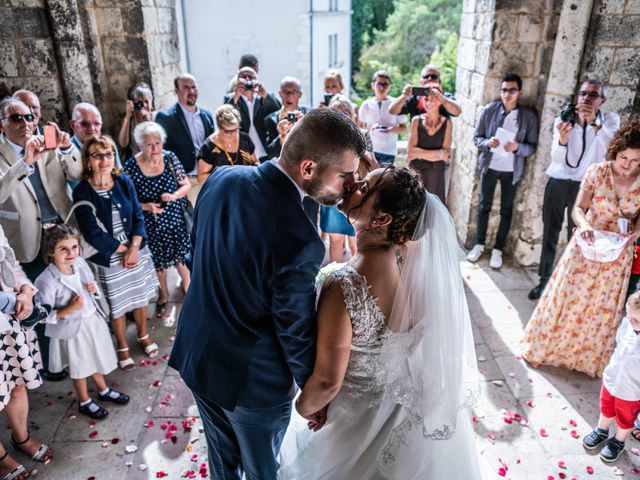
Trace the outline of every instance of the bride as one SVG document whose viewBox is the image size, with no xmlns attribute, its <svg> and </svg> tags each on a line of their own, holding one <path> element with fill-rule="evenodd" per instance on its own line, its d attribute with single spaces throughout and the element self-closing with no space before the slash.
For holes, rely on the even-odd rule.
<svg viewBox="0 0 640 480">
<path fill-rule="evenodd" d="M 296 411 L 282 445 L 279 478 L 284 480 L 419 479 L 482 479 L 468 408 L 477 400 L 479 385 L 469 316 L 459 265 L 460 253 L 451 217 L 437 197 L 428 194 L 418 179 L 408 170 L 389 167 L 372 171 L 339 206 L 357 231 L 357 254 L 346 264 L 322 272 L 326 275 L 319 294 L 317 354 L 314 370 L 296 402 Z"/>
</svg>

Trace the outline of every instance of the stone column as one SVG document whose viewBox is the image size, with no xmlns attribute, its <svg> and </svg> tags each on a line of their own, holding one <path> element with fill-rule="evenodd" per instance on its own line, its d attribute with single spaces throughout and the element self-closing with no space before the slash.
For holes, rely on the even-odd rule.
<svg viewBox="0 0 640 480">
<path fill-rule="evenodd" d="M 82 101 L 94 103 L 94 97 L 93 88 L 78 8 L 76 0 L 46 0 L 46 6 L 50 24 L 62 88 L 67 111 L 70 112 L 75 104 Z"/>
</svg>

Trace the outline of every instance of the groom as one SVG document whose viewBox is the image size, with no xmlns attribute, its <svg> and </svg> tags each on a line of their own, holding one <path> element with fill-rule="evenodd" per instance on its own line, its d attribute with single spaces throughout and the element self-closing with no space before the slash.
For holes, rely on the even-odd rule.
<svg viewBox="0 0 640 480">
<path fill-rule="evenodd" d="M 367 145 L 356 125 L 337 110 L 319 109 L 307 113 L 288 134 L 279 159 L 254 167 L 218 167 L 206 182 L 197 200 L 192 233 L 193 263 L 191 282 L 181 313 L 169 365 L 178 370 L 194 396 L 204 424 L 212 479 L 240 479 L 243 472 L 248 480 L 276 478 L 278 465 L 276 459 L 289 419 L 296 384 L 302 387 L 313 369 L 315 353 L 315 278 L 325 254 L 325 247 L 303 209 L 302 200 L 306 194 L 323 205 L 334 205 L 354 183 L 354 175 Z"/>
</svg>

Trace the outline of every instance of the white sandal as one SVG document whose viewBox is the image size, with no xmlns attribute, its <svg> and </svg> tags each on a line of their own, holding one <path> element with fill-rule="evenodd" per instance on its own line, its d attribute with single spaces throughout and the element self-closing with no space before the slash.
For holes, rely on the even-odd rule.
<svg viewBox="0 0 640 480">
<path fill-rule="evenodd" d="M 152 342 L 152 343 L 144 347 L 144 351 L 147 356 L 152 359 L 156 357 L 159 353 L 159 349 L 158 345 L 154 342 Z M 139 338 L 137 338 L 138 343 L 140 343 L 145 340 L 149 338 L 149 334 L 148 334 L 143 337 Z"/>
<path fill-rule="evenodd" d="M 118 360 L 118 367 L 123 370 L 126 371 L 131 371 L 136 368 L 135 367 L 135 362 L 130 356 L 123 360 Z M 130 348 L 126 347 L 127 348 L 117 349 L 116 352 L 128 352 Z"/>
</svg>

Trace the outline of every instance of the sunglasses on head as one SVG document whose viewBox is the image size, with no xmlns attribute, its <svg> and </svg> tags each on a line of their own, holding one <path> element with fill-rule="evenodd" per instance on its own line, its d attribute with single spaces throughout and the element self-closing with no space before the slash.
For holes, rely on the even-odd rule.
<svg viewBox="0 0 640 480">
<path fill-rule="evenodd" d="M 439 79 L 439 75 L 435 74 L 424 74 L 426 75 L 422 75 L 422 79 L 425 80 L 433 80 L 438 81 Z"/>
<path fill-rule="evenodd" d="M 12 114 L 5 117 L 3 117 L 3 119 L 7 119 L 7 118 L 12 122 L 18 124 L 16 123 L 21 123 L 23 120 L 29 123 L 34 122 L 35 118 L 33 114 Z"/>
<path fill-rule="evenodd" d="M 520 90 L 516 87 L 511 87 L 513 88 L 501 88 L 501 92 L 504 93 L 514 94 L 518 92 Z"/>
</svg>

